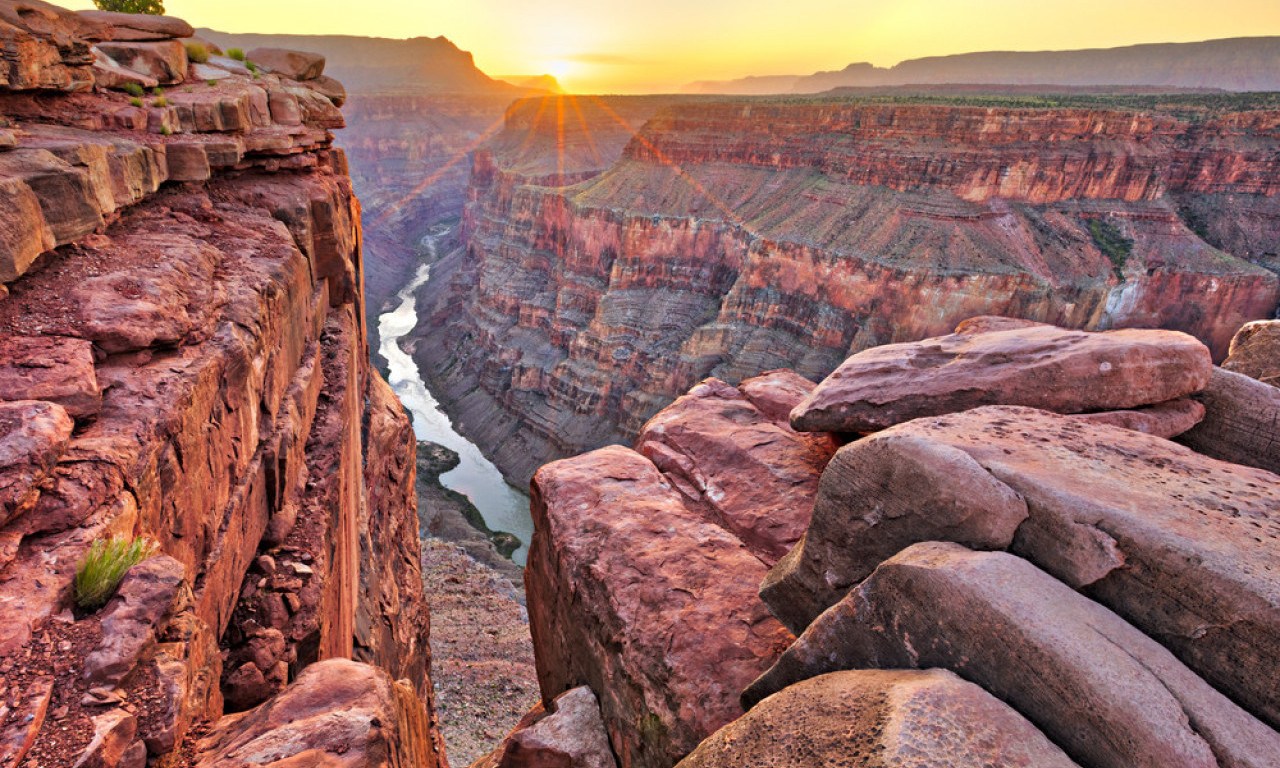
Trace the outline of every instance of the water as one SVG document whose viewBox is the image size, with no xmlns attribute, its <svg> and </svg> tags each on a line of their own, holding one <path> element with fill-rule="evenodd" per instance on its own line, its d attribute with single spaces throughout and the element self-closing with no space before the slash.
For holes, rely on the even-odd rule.
<svg viewBox="0 0 1280 768">
<path fill-rule="evenodd" d="M 389 365 L 389 383 L 411 414 L 417 439 L 443 445 L 459 454 L 460 465 L 441 476 L 442 485 L 467 496 L 478 510 L 490 529 L 514 534 L 523 542 L 511 559 L 524 566 L 533 527 L 529 511 L 529 498 L 505 482 L 499 470 L 481 452 L 478 447 L 457 432 L 422 379 L 415 361 L 399 347 L 398 341 L 417 324 L 414 291 L 430 279 L 430 264 L 419 267 L 412 281 L 397 294 L 397 308 L 379 316 L 380 353 Z M 434 235 L 423 239 L 429 250 L 434 250 Z"/>
</svg>

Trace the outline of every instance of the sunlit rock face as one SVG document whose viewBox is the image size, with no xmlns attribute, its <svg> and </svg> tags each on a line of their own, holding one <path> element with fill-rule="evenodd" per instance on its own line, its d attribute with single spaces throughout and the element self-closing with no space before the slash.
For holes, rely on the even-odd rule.
<svg viewBox="0 0 1280 768">
<path fill-rule="evenodd" d="M 567 98 L 524 101 L 511 108 L 503 133 L 477 152 L 461 235 L 466 251 L 448 259 L 427 291 L 418 357 L 452 415 L 519 482 L 545 461 L 611 442 L 632 440 L 647 417 L 708 374 L 734 383 L 761 371 L 785 366 L 818 380 L 858 349 L 942 334 L 972 315 L 996 313 L 1077 328 L 1162 327 L 1190 332 L 1223 358 L 1232 334 L 1246 320 L 1270 316 L 1278 303 L 1273 246 L 1280 229 L 1276 144 L 1280 143 L 1280 114 L 1262 111 L 1184 119 L 1168 115 L 1089 109 L 1021 110 L 950 106 L 758 101 L 648 103 L 648 120 L 636 101 Z M 631 138 L 622 123 L 643 127 Z"/>
</svg>

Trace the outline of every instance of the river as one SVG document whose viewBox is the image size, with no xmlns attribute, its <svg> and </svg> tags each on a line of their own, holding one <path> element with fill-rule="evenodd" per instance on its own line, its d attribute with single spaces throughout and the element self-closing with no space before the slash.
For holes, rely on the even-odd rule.
<svg viewBox="0 0 1280 768">
<path fill-rule="evenodd" d="M 442 485 L 467 496 L 478 510 L 490 529 L 512 533 L 520 539 L 521 547 L 513 553 L 512 560 L 524 566 L 533 529 L 529 508 L 529 497 L 507 484 L 496 466 L 485 457 L 476 445 L 455 430 L 448 416 L 440 409 L 437 401 L 425 385 L 415 361 L 401 349 L 397 342 L 417 324 L 414 291 L 430 279 L 430 264 L 420 265 L 412 281 L 397 294 L 396 308 L 379 316 L 379 352 L 388 364 L 390 385 L 412 415 L 413 427 L 418 440 L 440 444 L 458 453 L 461 462 L 457 468 L 441 475 Z M 428 235 L 423 244 L 430 250 L 434 250 L 434 237 Z"/>
</svg>

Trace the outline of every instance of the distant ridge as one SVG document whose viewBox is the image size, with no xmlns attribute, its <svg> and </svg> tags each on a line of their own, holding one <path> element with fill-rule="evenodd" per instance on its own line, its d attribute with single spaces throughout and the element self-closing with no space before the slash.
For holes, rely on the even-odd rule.
<svg viewBox="0 0 1280 768">
<path fill-rule="evenodd" d="M 232 34 L 208 29 L 197 29 L 197 35 L 223 48 L 238 47 L 246 51 L 259 47 L 277 47 L 311 51 L 323 54 L 327 60 L 325 73 L 341 81 L 349 90 L 366 92 L 381 91 L 406 91 L 432 93 L 510 93 L 514 98 L 529 90 L 490 77 L 476 67 L 471 53 L 460 49 L 445 37 L 400 39 L 329 35 Z"/>
<path fill-rule="evenodd" d="M 954 83 L 979 84 L 1082 86 L 1144 86 L 1241 91 L 1280 91 L 1280 37 L 1254 37 L 1213 40 L 1194 43 L 1143 44 L 1116 48 L 1034 52 L 985 52 L 911 59 L 885 69 L 866 63 L 855 63 L 839 71 L 820 72 L 805 76 L 781 75 L 691 83 L 682 90 L 689 93 L 749 95 L 789 93 L 804 94 L 852 87 L 863 88 Z"/>
</svg>

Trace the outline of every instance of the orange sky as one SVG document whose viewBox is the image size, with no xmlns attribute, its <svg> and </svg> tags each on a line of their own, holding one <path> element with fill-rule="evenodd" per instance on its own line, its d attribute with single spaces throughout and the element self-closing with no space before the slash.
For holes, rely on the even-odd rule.
<svg viewBox="0 0 1280 768">
<path fill-rule="evenodd" d="M 1182 42 L 1234 36 L 1280 35 L 1280 0 L 998 0 L 631 0 L 288 0 L 166 0 L 166 10 L 195 24 L 232 32 L 358 35 L 392 37 L 445 36 L 472 53 L 481 69 L 495 75 L 554 72 L 568 88 L 584 92 L 649 92 L 674 90 L 692 80 L 733 78 L 753 74 L 807 74 L 865 60 L 885 67 L 907 58 L 985 50 L 1035 50 L 1103 47 L 1149 42 Z M 89 0 L 68 0 L 61 4 L 78 9 L 93 7 Z"/>
</svg>

